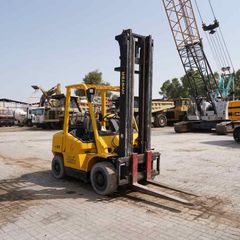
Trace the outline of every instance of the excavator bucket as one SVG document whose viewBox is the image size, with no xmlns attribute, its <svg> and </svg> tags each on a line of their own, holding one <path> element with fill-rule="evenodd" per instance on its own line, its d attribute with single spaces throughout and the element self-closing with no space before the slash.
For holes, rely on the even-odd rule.
<svg viewBox="0 0 240 240">
<path fill-rule="evenodd" d="M 39 87 L 35 85 L 30 86 L 35 90 L 39 90 Z"/>
</svg>

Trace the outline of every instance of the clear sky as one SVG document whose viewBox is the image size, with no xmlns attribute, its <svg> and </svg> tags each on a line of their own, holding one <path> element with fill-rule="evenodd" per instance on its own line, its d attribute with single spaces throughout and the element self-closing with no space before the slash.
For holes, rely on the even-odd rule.
<svg viewBox="0 0 240 240">
<path fill-rule="evenodd" d="M 134 32 L 144 35 L 152 35 L 155 41 L 154 52 L 154 76 L 153 96 L 157 98 L 162 81 L 183 75 L 183 69 L 172 38 L 161 0 L 123 0 L 119 1 L 101 0 L 93 0 L 89 1 L 75 0 L 0 0 L 0 27 L 1 31 L 0 46 L 0 98 L 10 98 L 18 100 L 28 101 L 33 92 L 31 85 L 40 85 L 47 89 L 53 86 L 57 83 L 61 83 L 62 87 L 68 84 L 81 82 L 85 74 L 96 69 L 102 70 L 104 79 L 114 85 L 119 85 L 119 75 L 112 70 L 119 65 L 119 47 L 114 37 L 124 29 L 132 28 Z M 240 68 L 239 46 L 240 32 L 239 28 L 240 22 L 240 0 L 211 0 L 217 16 L 220 21 L 236 69 Z M 205 19 L 213 20 L 207 0 L 197 0 Z M 211 63 L 211 53 L 206 49 Z"/>
</svg>

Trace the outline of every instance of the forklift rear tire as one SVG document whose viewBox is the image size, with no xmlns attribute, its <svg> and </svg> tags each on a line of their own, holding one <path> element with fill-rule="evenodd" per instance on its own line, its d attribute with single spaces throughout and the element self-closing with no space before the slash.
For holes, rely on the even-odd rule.
<svg viewBox="0 0 240 240">
<path fill-rule="evenodd" d="M 98 162 L 92 167 L 90 176 L 91 182 L 91 184 L 94 190 L 97 194 L 105 196 L 113 193 L 116 192 L 117 188 L 117 176 L 116 171 L 113 165 L 109 162 Z"/>
<path fill-rule="evenodd" d="M 55 155 L 52 161 L 52 173 L 55 178 L 60 179 L 64 178 L 65 176 L 65 171 L 64 167 L 63 158 L 59 155 Z"/>
<path fill-rule="evenodd" d="M 234 130 L 233 134 L 234 140 L 238 143 L 240 143 L 240 127 L 236 127 Z"/>
</svg>

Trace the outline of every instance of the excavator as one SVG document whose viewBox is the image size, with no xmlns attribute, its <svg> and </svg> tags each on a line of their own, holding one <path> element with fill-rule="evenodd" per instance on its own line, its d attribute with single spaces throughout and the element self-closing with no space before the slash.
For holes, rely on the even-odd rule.
<svg viewBox="0 0 240 240">
<path fill-rule="evenodd" d="M 38 90 L 42 92 L 42 96 L 40 97 L 39 106 L 31 109 L 32 124 L 35 126 L 42 128 L 52 128 L 54 129 L 59 127 L 63 121 L 63 113 L 60 108 L 59 103 L 56 107 L 56 102 L 57 100 L 58 104 L 64 96 L 61 92 L 61 86 L 62 85 L 58 84 L 57 85 L 53 87 L 47 91 L 42 88 L 41 86 L 33 85 L 32 87 L 35 91 L 39 91 Z M 58 100 L 53 99 L 57 96 Z"/>
<path fill-rule="evenodd" d="M 127 186 L 139 191 L 156 196 L 161 196 L 184 204 L 188 204 L 187 200 L 176 195 L 163 191 L 163 186 L 152 179 L 160 173 L 160 153 L 152 149 L 151 144 L 151 118 L 152 96 L 152 78 L 153 40 L 151 36 L 144 36 L 133 33 L 130 29 L 124 31 L 115 38 L 119 44 L 120 50 L 120 66 L 114 69 L 120 73 L 120 87 L 100 85 L 77 84 L 66 87 L 66 100 L 63 131 L 58 132 L 53 136 L 52 145 L 52 151 L 54 156 L 52 162 L 52 173 L 55 178 L 60 179 L 67 175 L 79 178 L 86 182 L 91 182 L 92 187 L 97 194 L 104 195 L 109 195 L 117 191 L 122 186 Z M 84 92 L 88 103 L 88 111 L 85 112 L 82 122 L 73 125 L 69 120 L 71 90 L 80 90 Z M 106 97 L 108 91 L 113 92 L 118 92 L 120 95 L 114 110 L 110 112 L 106 110 Z M 138 81 L 138 88 L 139 124 L 137 125 L 134 116 L 134 84 Z M 97 109 L 94 104 L 96 96 L 101 96 L 101 108 Z"/>
<path fill-rule="evenodd" d="M 45 90 L 40 86 L 36 85 L 32 85 L 32 87 L 35 91 L 40 90 L 42 93 L 42 95 L 40 99 L 39 106 L 42 107 L 45 105 L 45 104 L 47 100 L 47 103 L 51 106 L 52 106 L 52 102 L 50 101 L 51 95 L 52 97 L 55 93 L 55 96 L 57 93 L 57 95 L 61 94 L 61 86 L 62 85 L 58 84 L 57 85 L 53 87 L 47 91 Z"/>
<path fill-rule="evenodd" d="M 57 85 L 51 88 L 50 90 L 46 91 L 40 86 L 35 85 L 31 87 L 35 90 L 40 90 L 42 93 L 39 104 L 39 107 L 35 107 L 31 109 L 32 123 L 34 125 L 41 128 L 56 129 L 62 129 L 64 116 L 64 112 L 65 96 L 61 91 L 61 86 L 62 85 L 58 84 Z M 77 121 L 78 118 L 81 117 L 81 110 L 78 101 L 78 97 L 74 96 L 71 96 L 71 121 Z"/>
</svg>

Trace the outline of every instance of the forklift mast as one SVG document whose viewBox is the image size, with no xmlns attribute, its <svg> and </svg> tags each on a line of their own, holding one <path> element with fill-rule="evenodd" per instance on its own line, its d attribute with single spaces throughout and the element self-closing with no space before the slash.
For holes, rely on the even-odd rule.
<svg viewBox="0 0 240 240">
<path fill-rule="evenodd" d="M 118 153 L 120 157 L 127 157 L 131 156 L 134 150 L 133 143 L 133 127 L 132 129 L 134 110 L 134 89 L 135 77 L 137 77 L 139 87 L 138 92 L 139 96 L 138 100 L 139 110 L 139 132 L 137 152 L 139 155 L 151 150 L 151 117 L 152 95 L 152 75 L 153 41 L 151 36 L 142 36 L 134 33 L 130 30 L 125 30 L 115 38 L 118 41 L 120 49 L 120 67 L 114 69 L 120 72 L 120 119 L 119 134 L 120 138 L 119 143 Z"/>
<path fill-rule="evenodd" d="M 186 204 L 189 202 L 188 201 L 177 196 L 172 195 L 158 189 L 156 187 L 163 187 L 162 185 L 154 181 L 152 178 L 160 173 L 160 152 L 152 152 L 151 145 L 151 120 L 152 98 L 152 78 L 153 56 L 153 41 L 151 36 L 142 36 L 134 33 L 130 30 L 125 30 L 115 38 L 118 41 L 120 49 L 120 67 L 114 69 L 120 72 L 120 97 L 119 106 L 120 114 L 119 137 L 119 145 L 118 150 L 119 160 L 119 185 L 126 183 L 131 178 L 131 186 L 136 189 L 151 195 L 163 196 L 169 199 Z M 138 97 L 139 114 L 138 137 L 137 146 L 133 146 L 133 132 L 134 98 L 134 91 L 135 75 L 137 79 L 139 87 L 138 89 L 139 99 Z M 128 172 L 129 177 L 121 179 L 122 172 Z M 125 164 L 130 168 L 126 171 L 121 171 L 121 167 Z M 145 181 L 145 185 L 143 185 L 138 182 L 139 178 Z M 155 188 L 150 187 L 155 186 Z"/>
</svg>

